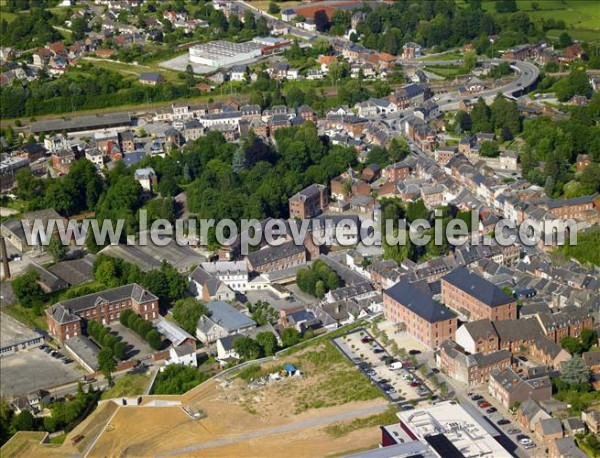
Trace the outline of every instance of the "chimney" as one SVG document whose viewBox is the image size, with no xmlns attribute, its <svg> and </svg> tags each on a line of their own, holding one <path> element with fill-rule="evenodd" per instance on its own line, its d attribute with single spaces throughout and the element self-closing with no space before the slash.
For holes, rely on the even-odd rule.
<svg viewBox="0 0 600 458">
<path fill-rule="evenodd" d="M 10 268 L 9 266 L 8 255 L 6 247 L 5 237 L 4 236 L 0 236 L 0 248 L 2 260 L 4 275 L 4 279 L 8 281 L 11 277 Z"/>
</svg>

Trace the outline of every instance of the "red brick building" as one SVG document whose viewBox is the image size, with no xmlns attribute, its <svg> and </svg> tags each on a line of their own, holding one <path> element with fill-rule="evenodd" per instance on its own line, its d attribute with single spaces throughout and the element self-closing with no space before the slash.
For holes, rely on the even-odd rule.
<svg viewBox="0 0 600 458">
<path fill-rule="evenodd" d="M 594 329 L 594 322 L 593 318 L 587 310 L 581 308 L 569 307 L 564 310 L 556 314 L 538 313 L 536 316 L 544 332 L 548 338 L 559 344 L 564 336 L 579 337 L 583 329 Z"/>
<path fill-rule="evenodd" d="M 409 175 L 411 170 L 409 165 L 404 162 L 396 162 L 398 163 L 391 164 L 384 168 L 382 173 L 383 177 L 384 177 L 391 181 L 402 181 L 406 180 Z"/>
<path fill-rule="evenodd" d="M 317 184 L 312 184 L 294 195 L 288 201 L 290 217 L 302 219 L 312 218 L 321 214 L 328 204 L 327 188 L 323 185 Z"/>
<path fill-rule="evenodd" d="M 74 336 L 81 335 L 87 321 L 94 320 L 106 325 L 117 320 L 123 310 L 131 309 L 145 320 L 153 320 L 159 316 L 158 299 L 155 295 L 135 283 L 119 287 L 57 303 L 47 309 L 46 314 L 49 333 L 61 343 Z"/>
<path fill-rule="evenodd" d="M 453 339 L 457 328 L 457 318 L 455 313 L 433 299 L 426 282 L 409 283 L 401 282 L 383 291 L 384 307 L 384 313 L 387 319 L 395 323 L 404 323 L 408 333 L 431 348 L 437 348 L 446 340 Z"/>
<path fill-rule="evenodd" d="M 505 320 L 517 318 L 517 304 L 515 299 L 493 284 L 463 267 L 459 267 L 451 272 L 441 279 L 442 300 L 445 305 L 468 316 L 472 320 L 486 319 L 495 320 Z"/>
<path fill-rule="evenodd" d="M 571 218 L 585 221 L 594 222 L 598 217 L 599 212 L 598 208 L 595 204 L 595 201 L 598 197 L 597 193 L 593 195 L 566 199 L 556 199 L 548 202 L 548 211 L 555 216 L 562 219 L 567 219 Z"/>
</svg>

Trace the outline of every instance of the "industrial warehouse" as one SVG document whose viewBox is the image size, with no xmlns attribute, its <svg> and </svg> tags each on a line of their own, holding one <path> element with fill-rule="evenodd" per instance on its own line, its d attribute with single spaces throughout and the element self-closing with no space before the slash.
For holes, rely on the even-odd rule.
<svg viewBox="0 0 600 458">
<path fill-rule="evenodd" d="M 219 40 L 193 46 L 189 49 L 189 62 L 205 65 L 216 68 L 220 67 L 229 66 L 255 59 L 261 56 L 270 54 L 278 50 L 282 50 L 290 44 L 290 41 L 271 37 L 256 37 L 252 41 L 241 43 L 236 43 Z"/>
</svg>

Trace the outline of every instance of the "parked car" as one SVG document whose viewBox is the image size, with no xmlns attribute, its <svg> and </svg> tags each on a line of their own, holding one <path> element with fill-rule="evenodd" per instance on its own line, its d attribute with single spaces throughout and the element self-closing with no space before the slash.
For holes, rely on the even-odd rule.
<svg viewBox="0 0 600 458">
<path fill-rule="evenodd" d="M 415 409 L 414 406 L 410 405 L 406 404 L 408 405 L 403 405 L 401 408 L 401 410 L 406 411 L 413 410 Z"/>
<path fill-rule="evenodd" d="M 510 421 L 506 419 L 505 420 L 504 418 L 499 420 L 498 419 L 497 424 L 501 426 L 505 425 L 510 424 Z"/>
<path fill-rule="evenodd" d="M 475 395 L 471 397 L 471 400 L 474 401 L 478 401 L 483 399 L 483 396 L 481 395 Z"/>
<path fill-rule="evenodd" d="M 522 446 L 523 445 L 529 445 L 533 443 L 532 439 L 528 436 L 523 434 L 519 434 L 516 438 Z"/>
<path fill-rule="evenodd" d="M 440 373 L 439 369 L 435 368 L 432 368 L 432 372 L 436 374 L 439 374 Z"/>
<path fill-rule="evenodd" d="M 384 350 L 380 348 L 377 348 L 373 349 L 373 352 L 377 354 L 383 353 L 384 351 Z"/>
<path fill-rule="evenodd" d="M 512 435 L 520 433 L 520 430 L 518 429 L 512 428 L 514 429 L 509 429 L 508 432 L 509 435 Z"/>
<path fill-rule="evenodd" d="M 366 371 L 366 373 L 367 375 L 372 377 L 376 376 L 376 372 L 373 370 L 370 370 Z"/>
<path fill-rule="evenodd" d="M 392 363 L 388 366 L 390 370 L 395 370 L 402 369 L 403 367 L 403 363 L 397 361 Z"/>
<path fill-rule="evenodd" d="M 392 387 L 389 388 L 384 391 L 388 394 L 391 394 L 396 393 L 396 390 Z"/>
<path fill-rule="evenodd" d="M 408 352 L 410 356 L 411 355 L 416 355 L 421 354 L 421 351 L 419 350 L 413 349 Z"/>
<path fill-rule="evenodd" d="M 491 414 L 497 412 L 497 409 L 495 407 L 491 407 L 486 410 L 486 413 Z"/>
<path fill-rule="evenodd" d="M 486 409 L 492 406 L 491 405 L 489 402 L 485 401 L 481 402 L 483 403 L 478 404 L 480 408 L 485 409 Z"/>
<path fill-rule="evenodd" d="M 364 343 L 369 343 L 373 341 L 373 340 L 374 339 L 369 336 L 365 336 L 361 338 L 361 342 Z"/>
<path fill-rule="evenodd" d="M 422 385 L 422 382 L 420 381 L 412 381 L 410 384 L 411 387 L 417 387 Z"/>
<path fill-rule="evenodd" d="M 356 364 L 360 363 L 363 360 L 359 357 L 355 357 L 351 359 L 353 360 L 352 361 Z"/>
</svg>

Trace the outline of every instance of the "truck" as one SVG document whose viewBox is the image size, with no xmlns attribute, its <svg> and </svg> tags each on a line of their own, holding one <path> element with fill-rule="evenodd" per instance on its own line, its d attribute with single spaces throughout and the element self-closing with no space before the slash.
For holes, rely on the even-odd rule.
<svg viewBox="0 0 600 458">
<path fill-rule="evenodd" d="M 390 370 L 397 370 L 402 368 L 403 367 L 403 363 L 398 361 L 394 362 L 393 362 L 388 366 Z"/>
</svg>

